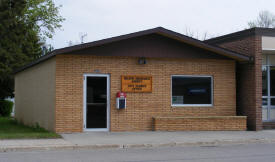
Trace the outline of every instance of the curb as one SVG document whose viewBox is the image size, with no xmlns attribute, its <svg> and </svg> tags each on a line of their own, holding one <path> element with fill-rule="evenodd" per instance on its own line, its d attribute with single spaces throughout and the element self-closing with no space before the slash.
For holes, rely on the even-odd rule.
<svg viewBox="0 0 275 162">
<path fill-rule="evenodd" d="M 83 145 L 65 145 L 45 146 L 24 146 L 4 147 L 0 147 L 0 153 L 2 152 L 6 152 L 27 151 L 38 151 L 57 150 L 66 150 L 87 149 L 118 149 L 139 148 L 147 148 L 168 147 L 173 147 L 178 146 L 182 147 L 187 146 L 206 146 L 204 147 L 211 146 L 225 145 L 232 144 L 246 144 L 267 143 L 275 143 L 275 139 L 250 139 L 248 140 L 220 140 L 205 142 L 175 142 L 163 143 L 159 143 L 151 144 L 153 143 L 141 144 L 103 144 Z"/>
</svg>

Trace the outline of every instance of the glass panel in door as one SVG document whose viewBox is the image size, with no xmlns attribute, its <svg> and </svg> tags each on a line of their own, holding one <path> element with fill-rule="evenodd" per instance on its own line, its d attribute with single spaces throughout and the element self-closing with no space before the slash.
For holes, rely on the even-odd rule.
<svg viewBox="0 0 275 162">
<path fill-rule="evenodd" d="M 269 78 L 270 82 L 270 94 L 269 99 L 270 97 L 269 101 L 270 101 L 269 105 L 270 109 L 269 114 L 270 114 L 269 116 L 270 120 L 275 120 L 275 66 L 270 66 L 270 75 L 269 73 L 270 79 Z"/>
<path fill-rule="evenodd" d="M 107 128 L 107 77 L 92 77 L 88 76 L 87 78 L 86 93 L 86 128 Z"/>
<path fill-rule="evenodd" d="M 270 95 L 271 97 L 275 97 L 275 66 L 270 66 Z"/>
<path fill-rule="evenodd" d="M 268 86 L 268 80 L 267 76 L 268 78 L 267 71 L 267 66 L 263 66 L 262 69 L 262 96 L 267 96 L 268 94 L 268 88 L 267 90 Z"/>
</svg>

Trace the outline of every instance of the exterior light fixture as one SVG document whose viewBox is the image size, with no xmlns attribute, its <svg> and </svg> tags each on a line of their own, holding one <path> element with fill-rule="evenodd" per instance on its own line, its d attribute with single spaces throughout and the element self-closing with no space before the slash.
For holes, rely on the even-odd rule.
<svg viewBox="0 0 275 162">
<path fill-rule="evenodd" d="M 147 62 L 145 57 L 140 57 L 138 60 L 138 64 L 143 65 L 141 64 L 146 64 Z"/>
</svg>

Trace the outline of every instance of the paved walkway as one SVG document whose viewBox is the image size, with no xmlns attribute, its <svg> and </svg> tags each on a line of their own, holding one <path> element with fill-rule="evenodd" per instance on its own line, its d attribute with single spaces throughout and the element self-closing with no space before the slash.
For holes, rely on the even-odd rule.
<svg viewBox="0 0 275 162">
<path fill-rule="evenodd" d="M 275 130 L 256 131 L 193 131 L 171 132 L 150 132 L 152 131 L 144 132 L 90 132 L 84 133 L 62 134 L 63 139 L 36 139 L 14 140 L 0 140 L 0 152 L 7 151 L 27 150 L 40 149 L 44 150 L 53 149 L 65 149 L 88 148 L 120 148 L 143 147 L 175 146 L 203 145 L 235 144 L 240 143 L 275 143 Z"/>
</svg>

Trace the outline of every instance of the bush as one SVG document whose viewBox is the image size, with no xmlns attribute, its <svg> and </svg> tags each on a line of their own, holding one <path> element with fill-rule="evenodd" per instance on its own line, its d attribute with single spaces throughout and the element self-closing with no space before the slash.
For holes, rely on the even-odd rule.
<svg viewBox="0 0 275 162">
<path fill-rule="evenodd" d="M 9 117 L 11 114 L 13 106 L 13 102 L 12 101 L 4 100 L 0 100 L 0 116 L 7 117 Z"/>
</svg>

